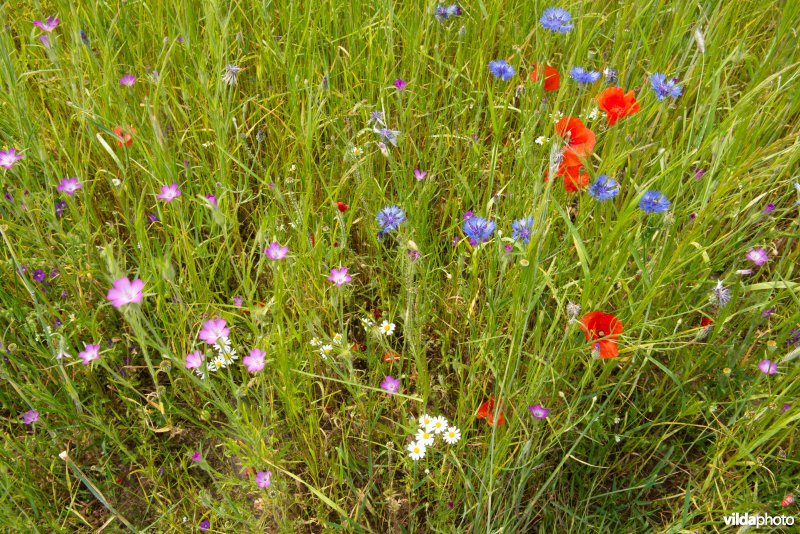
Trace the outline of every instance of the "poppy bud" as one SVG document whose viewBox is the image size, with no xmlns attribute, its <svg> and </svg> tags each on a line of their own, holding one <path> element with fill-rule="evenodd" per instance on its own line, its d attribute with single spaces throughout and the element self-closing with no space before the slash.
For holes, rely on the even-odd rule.
<svg viewBox="0 0 800 534">
<path fill-rule="evenodd" d="M 346 212 L 349 208 L 350 207 L 346 204 L 342 202 L 337 202 L 337 209 L 342 213 Z"/>
</svg>

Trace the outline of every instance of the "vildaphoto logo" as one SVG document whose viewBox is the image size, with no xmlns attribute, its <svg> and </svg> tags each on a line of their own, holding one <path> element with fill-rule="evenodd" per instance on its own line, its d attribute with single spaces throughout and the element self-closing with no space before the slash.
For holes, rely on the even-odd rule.
<svg viewBox="0 0 800 534">
<path fill-rule="evenodd" d="M 726 526 L 791 526 L 795 524 L 795 518 L 792 516 L 776 515 L 778 516 L 771 516 L 767 514 L 763 515 L 751 515 L 748 513 L 741 514 L 739 512 L 722 517 Z"/>
</svg>

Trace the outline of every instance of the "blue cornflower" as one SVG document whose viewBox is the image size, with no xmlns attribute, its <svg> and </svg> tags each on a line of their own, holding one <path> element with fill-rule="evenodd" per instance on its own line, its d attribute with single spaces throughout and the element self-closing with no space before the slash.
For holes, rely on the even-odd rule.
<svg viewBox="0 0 800 534">
<path fill-rule="evenodd" d="M 513 66 L 507 63 L 507 61 L 500 59 L 502 60 L 494 60 L 489 63 L 489 68 L 491 72 L 494 76 L 503 80 L 507 80 L 511 78 L 515 75 L 515 70 Z"/>
<path fill-rule="evenodd" d="M 512 238 L 521 241 L 527 245 L 530 241 L 532 234 L 532 230 L 534 223 L 533 217 L 519 219 L 514 221 L 512 225 Z"/>
<path fill-rule="evenodd" d="M 384 142 L 390 142 L 393 146 L 397 146 L 397 141 L 398 137 L 401 132 L 384 127 L 379 129 L 375 128 L 374 132 L 375 131 Z"/>
<path fill-rule="evenodd" d="M 66 202 L 62 200 L 59 200 L 55 202 L 54 206 L 54 210 L 57 217 L 62 217 L 64 209 L 68 206 Z"/>
<path fill-rule="evenodd" d="M 571 22 L 571 15 L 563 9 L 556 7 L 551 7 L 544 10 L 543 14 L 540 21 L 543 27 L 553 32 L 562 33 L 566 33 L 575 27 Z"/>
<path fill-rule="evenodd" d="M 601 74 L 599 71 L 595 71 L 587 70 L 581 67 L 572 67 L 569 73 L 571 77 L 579 83 L 593 83 L 599 80 Z"/>
<path fill-rule="evenodd" d="M 377 111 L 372 111 L 370 114 L 370 118 L 368 122 L 368 123 L 372 123 L 373 122 L 377 125 L 379 124 L 383 125 L 384 123 L 384 114 L 382 111 L 376 110 Z"/>
<path fill-rule="evenodd" d="M 660 192 L 656 190 L 648 190 L 643 195 L 639 203 L 639 208 L 648 213 L 661 213 L 666 211 L 669 209 L 670 203 L 666 197 Z"/>
<path fill-rule="evenodd" d="M 470 243 L 474 245 L 480 244 L 488 240 L 492 235 L 495 229 L 496 225 L 495 223 L 479 216 L 473 216 L 464 222 L 462 227 L 464 232 L 470 239 Z"/>
<path fill-rule="evenodd" d="M 617 196 L 619 192 L 618 182 L 604 174 L 599 176 L 595 182 L 588 188 L 588 193 L 594 198 L 599 201 L 603 201 L 611 199 Z"/>
<path fill-rule="evenodd" d="M 436 11 L 435 16 L 439 21 L 444 21 L 448 20 L 452 16 L 460 16 L 462 13 L 461 7 L 456 4 L 451 5 L 447 6 L 440 5 L 436 7 Z"/>
<path fill-rule="evenodd" d="M 655 73 L 650 78 L 653 90 L 656 94 L 658 100 L 663 101 L 668 96 L 676 98 L 682 95 L 683 88 L 677 85 L 677 77 L 667 81 L 665 74 Z"/>
<path fill-rule="evenodd" d="M 403 223 L 406 219 L 406 214 L 399 206 L 389 206 L 380 210 L 377 214 L 376 219 L 381 227 L 381 235 L 397 229 L 401 223 Z"/>
<path fill-rule="evenodd" d="M 609 84 L 617 83 L 618 77 L 618 71 L 607 66 L 602 72 L 605 77 L 605 82 Z"/>
</svg>

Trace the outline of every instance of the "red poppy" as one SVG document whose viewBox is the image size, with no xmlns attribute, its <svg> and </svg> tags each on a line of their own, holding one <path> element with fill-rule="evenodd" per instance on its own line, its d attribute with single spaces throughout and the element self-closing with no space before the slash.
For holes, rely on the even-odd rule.
<svg viewBox="0 0 800 534">
<path fill-rule="evenodd" d="M 349 208 L 349 206 L 343 202 L 337 202 L 337 209 L 342 213 L 346 212 Z"/>
<path fill-rule="evenodd" d="M 610 87 L 597 97 L 597 102 L 600 109 L 606 112 L 609 126 L 616 124 L 617 120 L 640 111 L 640 107 L 635 98 L 633 89 L 624 95 L 620 87 Z"/>
<path fill-rule="evenodd" d="M 713 325 L 713 320 L 707 317 L 703 317 L 701 321 L 701 327 L 705 327 Z"/>
<path fill-rule="evenodd" d="M 573 117 L 563 117 L 555 126 L 556 133 L 567 141 L 567 146 L 565 147 L 562 164 L 568 167 L 575 167 L 583 164 L 583 160 L 587 159 L 591 154 L 594 148 L 596 141 L 594 132 L 587 128 L 580 119 Z"/>
<path fill-rule="evenodd" d="M 132 144 L 132 133 L 136 133 L 134 127 L 129 126 L 127 131 L 123 130 L 123 128 L 119 126 L 115 126 L 112 130 L 116 136 L 116 141 L 119 147 L 123 147 L 121 146 L 130 147 Z"/>
<path fill-rule="evenodd" d="M 544 89 L 547 91 L 553 91 L 558 89 L 560 85 L 560 76 L 558 70 L 550 66 L 544 65 Z M 539 80 L 540 78 L 541 69 L 542 65 L 535 65 L 530 75 L 530 79 L 535 82 Z"/>
<path fill-rule="evenodd" d="M 395 362 L 400 360 L 400 358 L 395 352 L 389 351 L 384 354 L 382 358 L 384 362 L 390 363 Z"/>
<path fill-rule="evenodd" d="M 563 176 L 565 189 L 568 192 L 574 192 L 579 190 L 589 184 L 590 178 L 588 174 L 580 172 L 583 167 L 582 165 L 572 166 L 566 166 L 562 163 L 558 168 L 557 172 L 557 176 Z M 549 169 L 545 169 L 544 180 L 546 183 L 549 178 Z"/>
<path fill-rule="evenodd" d="M 587 341 L 592 341 L 592 348 L 599 350 L 599 359 L 605 359 L 614 358 L 618 356 L 617 340 L 619 335 L 623 329 L 623 324 L 614 315 L 608 314 L 598 311 L 592 311 L 583 316 L 580 321 L 580 327 L 584 331 Z"/>
<path fill-rule="evenodd" d="M 354 342 L 351 347 L 352 352 L 359 352 L 367 350 L 365 345 L 358 342 Z"/>
<path fill-rule="evenodd" d="M 494 396 L 491 396 L 489 400 L 481 404 L 476 415 L 477 419 L 487 419 L 487 422 L 490 426 L 501 426 L 504 422 L 504 417 L 502 411 L 502 401 L 498 401 L 498 405 L 497 412 L 498 410 L 497 420 L 495 425 L 494 414 L 495 409 L 494 406 Z"/>
</svg>

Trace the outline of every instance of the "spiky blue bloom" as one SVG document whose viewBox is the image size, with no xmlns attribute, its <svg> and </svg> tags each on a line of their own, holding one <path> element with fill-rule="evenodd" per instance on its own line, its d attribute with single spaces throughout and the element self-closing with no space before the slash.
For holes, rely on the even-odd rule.
<svg viewBox="0 0 800 534">
<path fill-rule="evenodd" d="M 618 79 L 618 71 L 607 66 L 602 72 L 605 78 L 605 82 L 609 84 L 616 83 Z"/>
<path fill-rule="evenodd" d="M 397 229 L 406 219 L 406 214 L 399 206 L 389 206 L 380 210 L 377 214 L 376 219 L 381 228 L 381 233 L 386 233 Z"/>
<path fill-rule="evenodd" d="M 393 146 L 397 146 L 397 142 L 400 131 L 392 130 L 385 127 L 380 129 L 376 128 L 374 130 L 379 136 L 383 142 L 387 142 L 392 144 Z"/>
<path fill-rule="evenodd" d="M 611 199 L 617 196 L 619 192 L 619 184 L 614 179 L 609 177 L 606 175 L 600 175 L 597 179 L 588 189 L 588 193 L 594 198 L 599 201 L 603 201 Z"/>
<path fill-rule="evenodd" d="M 656 190 L 649 190 L 644 193 L 638 205 L 640 209 L 641 209 L 648 213 L 661 213 L 666 211 L 669 209 L 670 203 L 666 197 L 660 192 Z"/>
<path fill-rule="evenodd" d="M 601 74 L 599 71 L 595 71 L 587 70 L 581 67 L 572 67 L 569 73 L 571 77 L 579 83 L 593 83 L 599 80 Z"/>
<path fill-rule="evenodd" d="M 660 73 L 654 73 L 650 78 L 652 88 L 655 93 L 658 100 L 663 101 L 668 96 L 676 98 L 682 95 L 683 88 L 677 85 L 677 78 L 667 80 L 665 75 Z"/>
<path fill-rule="evenodd" d="M 456 3 L 451 5 L 447 6 L 440 5 L 436 7 L 436 11 L 435 15 L 436 19 L 443 22 L 449 20 L 450 17 L 459 16 L 463 13 L 461 9 Z"/>
<path fill-rule="evenodd" d="M 533 231 L 534 220 L 532 216 L 526 218 L 522 218 L 514 221 L 512 225 L 512 238 L 521 241 L 527 245 L 530 241 Z"/>
<path fill-rule="evenodd" d="M 471 243 L 476 244 L 480 244 L 490 239 L 495 229 L 496 225 L 495 223 L 479 216 L 473 216 L 463 222 L 463 231 L 470 239 Z"/>
<path fill-rule="evenodd" d="M 544 10 L 543 14 L 540 20 L 541 25 L 545 28 L 553 32 L 560 33 L 568 33 L 574 26 L 571 22 L 571 15 L 564 9 L 556 7 L 551 7 Z"/>
<path fill-rule="evenodd" d="M 515 75 L 515 70 L 513 66 L 507 63 L 507 61 L 500 59 L 502 60 L 494 60 L 489 63 L 489 68 L 491 72 L 494 76 L 503 80 L 507 80 L 511 78 Z"/>
</svg>

